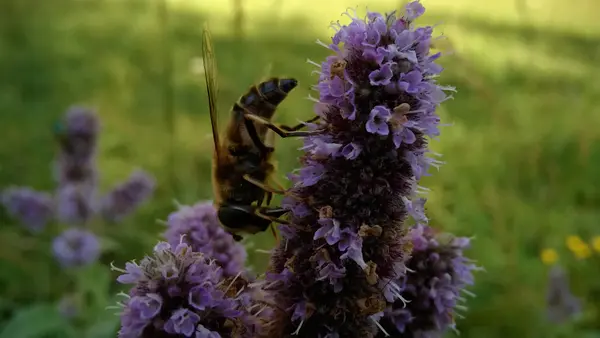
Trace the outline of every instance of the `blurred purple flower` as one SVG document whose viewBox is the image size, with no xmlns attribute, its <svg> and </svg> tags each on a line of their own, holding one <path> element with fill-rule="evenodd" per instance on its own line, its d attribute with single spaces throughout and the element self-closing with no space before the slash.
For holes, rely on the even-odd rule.
<svg viewBox="0 0 600 338">
<path fill-rule="evenodd" d="M 394 336 L 422 338 L 441 337 L 446 330 L 451 329 L 456 330 L 454 319 L 457 309 L 466 310 L 461 292 L 473 295 L 464 289 L 474 283 L 473 272 L 480 269 L 469 259 L 463 256 L 463 250 L 469 247 L 470 242 L 469 238 L 457 237 L 447 234 L 436 235 L 433 229 L 426 225 L 418 224 L 410 231 L 414 248 L 410 259 L 408 263 L 409 273 L 398 281 L 402 289 L 401 294 L 409 303 L 398 302 L 387 308 L 381 323 L 387 333 Z M 380 333 L 379 337 L 385 337 L 384 333 Z"/>
<path fill-rule="evenodd" d="M 63 121 L 58 123 L 55 127 L 55 134 L 60 146 L 60 150 L 55 165 L 55 176 L 59 185 L 75 182 L 86 182 L 90 184 L 95 184 L 96 178 L 96 167 L 95 158 L 96 154 L 97 138 L 99 130 L 99 123 L 98 118 L 95 112 L 89 109 L 83 107 L 73 106 L 66 111 Z"/>
<path fill-rule="evenodd" d="M 79 313 L 79 306 L 77 300 L 76 295 L 73 294 L 69 294 L 62 297 L 57 305 L 58 311 L 64 318 L 69 319 L 75 318 Z"/>
<path fill-rule="evenodd" d="M 121 327 L 118 338 L 190 337 L 253 337 L 257 322 L 256 318 L 250 314 L 251 299 L 248 281 L 240 276 L 224 278 L 221 270 L 217 264 L 201 253 L 193 252 L 187 244 L 181 243 L 174 247 L 165 242 L 159 242 L 154 249 L 154 254 L 143 259 L 139 265 L 133 262 L 127 263 L 125 269 L 114 269 L 123 273 L 117 280 L 121 283 L 133 285 L 125 302 L 121 318 Z"/>
<path fill-rule="evenodd" d="M 0 200 L 6 209 L 8 214 L 16 219 L 24 225 L 30 232 L 39 233 L 54 216 L 53 201 L 50 195 L 46 193 L 37 191 L 28 187 L 11 187 L 2 192 Z"/>
<path fill-rule="evenodd" d="M 62 185 L 57 188 L 55 197 L 56 201 L 56 216 L 59 221 L 65 224 L 74 225 L 81 225 L 86 223 L 95 213 L 93 206 L 95 195 L 94 186 L 73 182 L 75 183 L 67 183 Z"/>
<path fill-rule="evenodd" d="M 135 170 L 126 181 L 121 183 L 115 187 L 105 196 L 101 202 L 101 212 L 104 218 L 109 221 L 116 222 L 121 220 L 128 215 L 133 212 L 152 195 L 155 187 L 155 180 L 151 175 L 142 170 Z"/>
<path fill-rule="evenodd" d="M 429 55 L 432 27 L 414 28 L 410 22 L 425 10 L 417 1 L 407 5 L 407 15 L 399 20 L 392 14 L 368 13 L 364 20 L 355 13 L 345 13 L 353 20 L 349 25 L 333 24 L 337 31 L 329 45 L 319 42 L 335 53 L 322 63 L 317 89 L 320 95 L 315 111 L 322 119 L 310 128 L 321 132 L 305 138 L 302 168 L 292 178 L 294 185 L 283 204 L 291 211 L 291 224 L 282 228 L 283 241 L 274 251 L 264 288 L 269 291 L 278 307 L 288 311 L 277 311 L 270 327 L 269 337 L 287 337 L 296 334 L 302 337 L 374 337 L 382 328 L 378 323 L 388 305 L 405 301 L 401 293 L 401 282 L 406 275 L 406 264 L 411 248 L 406 219 L 409 214 L 425 217 L 416 196 L 418 180 L 427 173 L 429 167 L 440 163 L 428 157 L 426 137 L 437 136 L 439 120 L 435 112 L 438 105 L 447 98 L 444 92 L 454 88 L 438 86 L 432 70 L 441 71 L 432 63 L 437 57 Z"/>
<path fill-rule="evenodd" d="M 244 246 L 233 240 L 232 236 L 221 227 L 217 218 L 216 209 L 210 201 L 195 204 L 192 206 L 183 206 L 177 211 L 170 214 L 167 221 L 169 227 L 164 234 L 164 236 L 173 248 L 182 241 L 190 245 L 193 251 L 202 253 L 210 257 L 214 258 L 217 264 L 222 267 L 224 276 L 229 277 L 234 276 L 244 270 L 244 264 L 247 256 Z"/>
<path fill-rule="evenodd" d="M 547 305 L 547 315 L 550 322 L 557 323 L 563 323 L 575 317 L 581 313 L 582 309 L 582 303 L 580 299 L 573 295 L 570 288 L 568 276 L 565 270 L 556 264 L 550 269 L 548 277 L 548 286 L 546 299 Z"/>
<path fill-rule="evenodd" d="M 89 139 L 93 139 L 98 134 L 99 128 L 99 122 L 95 112 L 85 107 L 79 106 L 71 106 L 65 114 L 65 128 L 68 135 L 80 137 Z"/>
<path fill-rule="evenodd" d="M 57 219 L 61 222 L 72 225 L 81 225 L 90 219 L 94 212 L 93 207 L 97 183 L 96 148 L 99 125 L 98 117 L 94 111 L 83 107 L 73 106 L 67 110 L 62 121 L 55 125 L 55 136 L 59 144 L 60 148 L 55 160 L 54 173 L 58 185 L 55 193 L 57 213 Z"/>
<path fill-rule="evenodd" d="M 92 233 L 86 230 L 73 228 L 67 230 L 54 239 L 52 247 L 54 255 L 60 265 L 66 268 L 74 267 L 78 267 L 90 264 L 96 261 L 100 255 L 100 244 L 98 238 Z"/>
</svg>

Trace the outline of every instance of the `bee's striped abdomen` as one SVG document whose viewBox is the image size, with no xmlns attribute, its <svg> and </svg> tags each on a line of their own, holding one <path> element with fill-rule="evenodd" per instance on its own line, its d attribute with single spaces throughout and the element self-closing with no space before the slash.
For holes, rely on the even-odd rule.
<svg viewBox="0 0 600 338">
<path fill-rule="evenodd" d="M 251 87 L 249 91 L 239 99 L 238 103 L 233 106 L 233 111 L 237 113 L 243 113 L 243 110 L 250 112 L 262 117 L 270 119 L 272 116 L 276 108 L 287 96 L 289 92 L 297 86 L 297 80 L 289 78 L 283 79 L 273 78 L 259 84 L 256 86 Z"/>
</svg>

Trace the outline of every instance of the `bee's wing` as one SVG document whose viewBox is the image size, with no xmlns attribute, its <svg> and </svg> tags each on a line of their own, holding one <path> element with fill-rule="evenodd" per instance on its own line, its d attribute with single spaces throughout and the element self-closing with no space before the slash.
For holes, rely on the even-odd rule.
<svg viewBox="0 0 600 338">
<path fill-rule="evenodd" d="M 220 148 L 217 110 L 216 101 L 218 89 L 217 78 L 217 67 L 213 47 L 211 35 L 207 25 L 205 25 L 203 32 L 202 48 L 204 72 L 208 98 L 211 124 L 216 157 L 219 158 L 219 148 Z"/>
</svg>

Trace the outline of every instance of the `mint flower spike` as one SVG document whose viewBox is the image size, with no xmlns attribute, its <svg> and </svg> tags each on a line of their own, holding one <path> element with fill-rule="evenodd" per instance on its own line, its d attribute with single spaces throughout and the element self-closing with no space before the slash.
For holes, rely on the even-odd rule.
<svg viewBox="0 0 600 338">
<path fill-rule="evenodd" d="M 413 27 L 412 21 L 425 11 L 418 1 L 407 5 L 407 15 L 397 19 L 394 14 L 368 13 L 364 19 L 350 13 L 345 13 L 352 21 L 347 25 L 333 24 L 337 31 L 329 44 L 318 42 L 333 52 L 320 66 L 319 81 L 315 88 L 320 94 L 314 110 L 322 119 L 309 127 L 323 132 L 304 138 L 302 166 L 291 178 L 294 185 L 282 204 L 291 211 L 290 224 L 280 227 L 284 239 L 274 251 L 264 287 L 279 307 L 269 325 L 269 337 L 374 337 L 380 332 L 388 334 L 379 322 L 389 304 L 406 303 L 400 282 L 407 272 L 406 266 L 412 247 L 406 220 L 408 213 L 420 213 L 420 202 L 415 199 L 418 179 L 427 174 L 428 168 L 440 164 L 428 157 L 426 137 L 438 136 L 439 117 L 434 113 L 438 105 L 448 98 L 444 91 L 452 88 L 439 86 L 435 79 L 442 69 L 434 62 L 441 54 L 429 55 L 432 27 Z"/>
<path fill-rule="evenodd" d="M 159 242 L 155 247 L 152 255 L 146 257 L 138 264 L 132 261 L 126 264 L 125 269 L 111 268 L 122 273 L 117 279 L 120 283 L 133 285 L 128 294 L 121 294 L 127 299 L 118 305 L 123 308 L 121 315 L 121 327 L 118 334 L 119 338 L 191 337 L 196 338 L 210 338 L 229 337 L 252 338 L 258 328 L 259 321 L 252 313 L 252 291 L 247 280 L 241 275 L 225 278 L 220 267 L 211 259 L 201 253 L 193 252 L 190 246 L 181 242 L 175 248 L 166 242 Z"/>
<path fill-rule="evenodd" d="M 468 308 L 463 304 L 466 300 L 463 295 L 475 296 L 465 288 L 474 284 L 473 272 L 483 270 L 471 260 L 464 256 L 464 250 L 469 248 L 471 239 L 464 237 L 456 237 L 450 234 L 437 233 L 430 227 L 423 224 L 417 224 L 411 230 L 410 235 L 413 245 L 412 255 L 407 264 L 410 271 L 397 282 L 402 286 L 402 295 L 411 301 L 407 304 L 397 302 L 387 308 L 380 323 L 392 337 L 421 338 L 430 338 L 441 337 L 447 330 L 453 330 L 457 332 L 455 321 L 456 317 L 462 318 L 461 314 Z M 380 332 L 379 337 L 385 337 Z"/>
<path fill-rule="evenodd" d="M 72 105 L 66 112 L 63 120 L 55 125 L 54 132 L 60 148 L 54 164 L 54 175 L 58 186 L 55 194 L 57 219 L 61 222 L 72 225 L 80 225 L 89 220 L 94 213 L 94 204 L 98 178 L 98 173 L 96 160 L 97 150 L 97 142 L 100 125 L 96 112 L 87 108 Z"/>
<path fill-rule="evenodd" d="M 200 202 L 192 206 L 186 206 L 180 205 L 177 210 L 169 215 L 166 223 L 168 227 L 164 234 L 167 241 L 173 246 L 175 246 L 182 241 L 190 245 L 193 251 L 202 253 L 213 258 L 216 262 L 223 270 L 223 275 L 227 277 L 235 276 L 244 270 L 244 264 L 246 260 L 247 254 L 244 246 L 234 240 L 232 236 L 221 227 L 217 217 L 217 212 L 211 200 L 204 202 Z"/>
<path fill-rule="evenodd" d="M 98 117 L 95 111 L 84 107 L 72 106 L 67 111 L 64 116 L 64 120 L 55 124 L 54 131 L 55 137 L 58 141 L 60 149 L 55 165 L 55 180 L 61 185 L 68 183 L 81 183 L 86 182 L 91 184 L 95 183 L 97 178 L 96 159 L 98 134 L 100 129 L 100 125 Z"/>
</svg>

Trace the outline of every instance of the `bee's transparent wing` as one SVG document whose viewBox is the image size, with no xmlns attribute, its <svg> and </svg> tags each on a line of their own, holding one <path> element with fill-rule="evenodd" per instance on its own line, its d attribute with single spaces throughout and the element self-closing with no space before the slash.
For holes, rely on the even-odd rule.
<svg viewBox="0 0 600 338">
<path fill-rule="evenodd" d="M 210 31 L 206 24 L 203 31 L 202 49 L 204 72 L 208 98 L 209 104 L 209 108 L 213 139 L 216 154 L 218 159 L 220 145 L 219 136 L 217 108 L 216 104 L 218 91 L 217 74 L 217 66 Z"/>
</svg>

